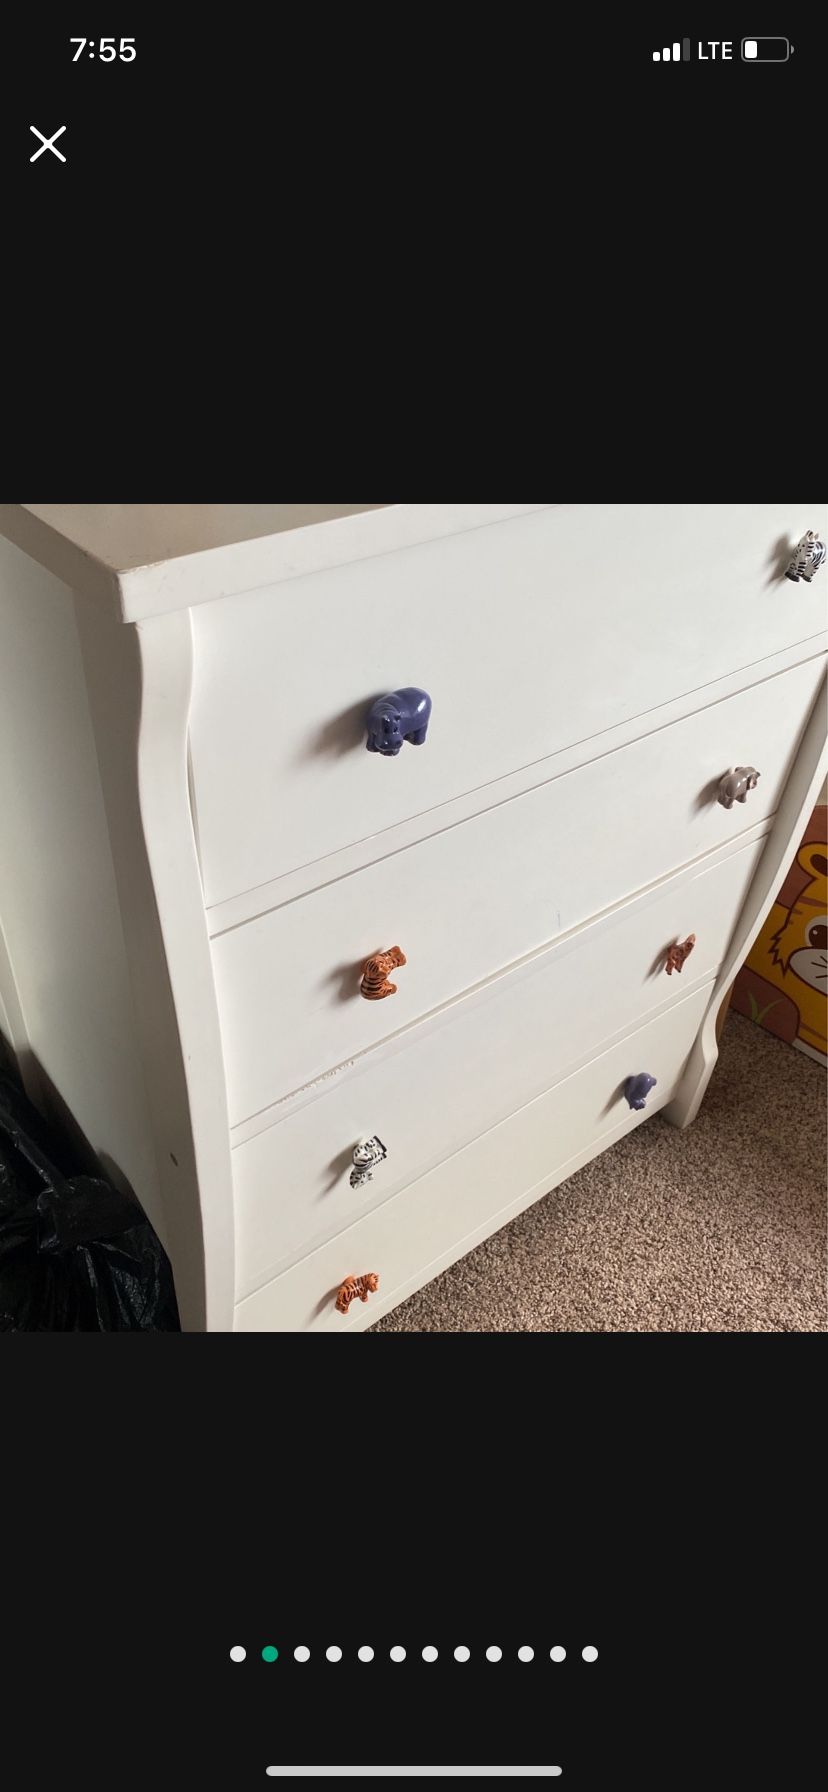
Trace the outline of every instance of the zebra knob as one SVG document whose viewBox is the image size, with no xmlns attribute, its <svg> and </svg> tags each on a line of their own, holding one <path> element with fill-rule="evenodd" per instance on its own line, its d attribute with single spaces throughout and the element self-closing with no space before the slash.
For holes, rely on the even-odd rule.
<svg viewBox="0 0 828 1792">
<path fill-rule="evenodd" d="M 801 539 L 785 572 L 785 577 L 793 582 L 805 581 L 809 583 L 826 558 L 826 546 L 815 530 L 809 530 Z"/>
<path fill-rule="evenodd" d="M 377 1135 L 361 1139 L 353 1153 L 353 1167 L 350 1174 L 350 1186 L 354 1189 L 360 1189 L 373 1180 L 373 1169 L 387 1157 L 387 1149 Z"/>
<path fill-rule="evenodd" d="M 756 788 L 760 775 L 756 769 L 750 766 L 739 766 L 732 770 L 722 778 L 719 785 L 717 801 L 728 810 L 732 808 L 734 800 L 744 804 L 748 792 Z"/>
<path fill-rule="evenodd" d="M 397 986 L 389 980 L 389 972 L 393 969 L 405 965 L 407 961 L 399 946 L 394 946 L 386 951 L 368 959 L 364 965 L 360 990 L 363 997 L 370 1000 L 382 999 L 397 992 Z"/>
<path fill-rule="evenodd" d="M 432 700 L 428 693 L 416 687 L 405 687 L 377 699 L 370 708 L 367 718 L 367 750 L 386 756 L 398 756 L 404 741 L 417 746 L 425 743 L 432 709 Z"/>
<path fill-rule="evenodd" d="M 675 944 L 668 949 L 665 966 L 668 975 L 675 971 L 680 973 L 686 959 L 694 948 L 696 936 L 692 934 L 681 944 Z"/>
<path fill-rule="evenodd" d="M 360 1299 L 363 1303 L 367 1302 L 369 1293 L 374 1293 L 378 1290 L 379 1282 L 379 1276 L 375 1273 L 369 1273 L 364 1275 L 347 1277 L 341 1285 L 338 1291 L 335 1305 L 337 1311 L 343 1314 L 347 1314 L 353 1300 Z"/>
<path fill-rule="evenodd" d="M 624 1087 L 625 1098 L 631 1108 L 640 1110 L 645 1107 L 647 1098 L 652 1088 L 656 1085 L 657 1079 L 650 1074 L 642 1072 L 627 1078 Z"/>
</svg>

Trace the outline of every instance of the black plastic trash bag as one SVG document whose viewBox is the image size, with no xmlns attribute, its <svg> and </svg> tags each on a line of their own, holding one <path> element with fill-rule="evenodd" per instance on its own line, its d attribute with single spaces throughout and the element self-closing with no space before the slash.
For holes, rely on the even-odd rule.
<svg viewBox="0 0 828 1792">
<path fill-rule="evenodd" d="M 0 1331 L 70 1331 L 181 1330 L 168 1256 L 134 1196 L 121 1194 L 103 1178 L 71 1173 L 74 1167 L 65 1146 L 30 1103 L 17 1083 L 0 1071 Z"/>
</svg>

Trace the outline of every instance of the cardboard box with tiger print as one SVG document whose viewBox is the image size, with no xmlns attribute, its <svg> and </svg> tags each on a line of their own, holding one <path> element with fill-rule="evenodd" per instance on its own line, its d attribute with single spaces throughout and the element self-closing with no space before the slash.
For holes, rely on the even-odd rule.
<svg viewBox="0 0 828 1792">
<path fill-rule="evenodd" d="M 814 810 L 795 859 L 760 932 L 733 986 L 732 1007 L 823 1064 L 828 1060 L 828 804 L 821 802 Z"/>
</svg>

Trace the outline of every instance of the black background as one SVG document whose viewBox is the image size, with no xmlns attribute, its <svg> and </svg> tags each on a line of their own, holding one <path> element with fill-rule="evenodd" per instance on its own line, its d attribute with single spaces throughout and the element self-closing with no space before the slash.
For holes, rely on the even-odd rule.
<svg viewBox="0 0 828 1792">
<path fill-rule="evenodd" d="M 87 1787 L 265 1789 L 267 1764 L 368 1760 L 559 1763 L 572 1789 L 807 1786 L 820 1709 L 819 1429 L 810 1396 L 808 1340 L 408 1339 L 401 1349 L 367 1337 L 351 1352 L 303 1351 L 290 1338 L 68 1340 L 10 1339 L 4 1520 L 4 1753 L 10 1785 L 28 1789 L 80 1778 Z M 402 1665 L 382 1658 L 399 1641 L 410 1653 Z M 491 1641 L 505 1649 L 497 1665 L 481 1656 Z M 563 1665 L 547 1659 L 554 1642 L 569 1649 Z M 378 1651 L 369 1665 L 354 1658 L 363 1642 Z M 266 1642 L 281 1649 L 274 1665 L 258 1657 Z M 291 1659 L 298 1642 L 313 1649 L 306 1665 Z M 435 1664 L 418 1659 L 427 1642 L 441 1649 Z M 458 1642 L 474 1651 L 466 1665 L 452 1660 Z M 333 1641 L 345 1652 L 337 1665 L 322 1658 Z M 593 1665 L 579 1659 L 586 1642 L 600 1650 Z M 536 1648 L 532 1664 L 515 1658 L 522 1643 Z M 228 1658 L 238 1642 L 249 1651 L 241 1665 Z"/>
<path fill-rule="evenodd" d="M 510 102 L 520 105 L 522 146 L 547 152 L 572 129 L 571 149 L 581 152 L 606 134 L 605 180 L 612 180 L 612 161 L 639 144 L 683 160 L 681 139 L 692 129 L 700 200 L 705 182 L 725 188 L 739 169 L 737 136 L 749 131 L 752 153 L 761 154 L 760 135 L 775 131 L 777 163 L 819 141 L 810 87 L 818 82 L 826 32 L 814 13 L 784 19 L 795 50 L 788 64 L 760 70 L 741 61 L 742 21 L 694 25 L 691 64 L 654 65 L 651 51 L 688 33 L 686 19 L 673 34 L 659 22 L 605 25 L 585 11 L 558 17 L 551 37 L 540 18 L 496 23 L 480 15 L 465 34 L 448 22 L 388 15 L 383 21 L 345 9 L 285 9 L 273 15 L 240 5 L 212 17 L 176 14 L 70 17 L 22 10 L 4 24 L 1 58 L 3 185 L 18 188 L 35 210 L 50 211 L 55 193 L 87 205 L 114 200 L 121 230 L 128 228 L 127 206 L 152 203 L 156 226 L 184 200 L 206 219 L 213 204 L 242 205 L 254 194 L 277 227 L 308 201 L 303 175 L 322 175 L 314 197 L 320 219 L 348 208 L 354 228 L 392 166 L 400 196 L 424 172 L 427 154 L 464 121 L 468 198 L 490 146 L 507 152 L 506 125 Z M 65 122 L 65 170 L 48 152 L 31 167 L 28 159 L 40 144 L 28 132 L 32 122 L 48 135 Z M 732 181 L 735 222 L 763 198 L 761 162 L 748 180 Z M 101 62 L 99 39 L 134 35 L 136 60 Z M 570 162 L 550 169 L 552 218 L 576 172 Z M 732 60 L 698 60 L 699 41 L 731 42 Z M 732 163 L 704 164 L 721 148 L 730 125 Z M 662 167 L 638 170 L 641 203 L 653 175 L 670 172 Z M 685 220 L 676 194 L 664 227 L 678 229 Z M 107 218 L 88 211 L 89 230 L 106 231 Z M 78 62 L 72 61 L 82 30 L 89 38 Z"/>
<path fill-rule="evenodd" d="M 0 474 L 58 488 L 94 466 L 101 498 L 213 500 L 233 492 L 267 498 L 274 478 L 294 478 L 294 491 L 374 469 L 418 489 L 513 478 L 557 470 L 564 495 L 581 499 L 605 480 L 657 474 L 668 497 L 714 496 L 716 478 L 758 483 L 781 454 L 787 467 L 818 430 L 819 407 L 809 400 L 822 363 L 822 295 L 816 275 L 825 210 L 820 89 L 825 23 L 784 20 L 796 54 L 786 66 L 652 63 L 665 23 L 606 22 L 584 8 L 559 16 L 551 39 L 541 14 L 466 15 L 235 8 L 216 19 L 186 15 L 69 18 L 23 8 L 4 19 L 0 50 L 0 165 L 3 187 L 4 420 Z M 71 62 L 70 35 L 135 34 L 135 63 Z M 65 166 L 47 152 L 31 165 L 31 122 L 50 132 L 65 121 Z M 741 40 L 746 21 L 696 23 L 692 38 Z"/>
<path fill-rule="evenodd" d="M 231 1739 L 216 1739 L 224 1754 L 250 1763 L 250 1783 L 255 1786 L 267 1764 L 369 1760 L 417 1764 L 442 1760 L 502 1764 L 518 1758 L 525 1763 L 554 1763 L 564 1767 L 568 1787 L 591 1786 L 608 1753 L 599 1738 L 608 1725 L 616 1737 L 615 1752 L 623 1750 L 614 1721 L 613 1680 L 620 1676 L 612 1640 L 608 1638 L 593 1665 L 580 1660 L 580 1630 L 564 1664 L 549 1661 L 548 1617 L 534 1622 L 538 1646 L 534 1662 L 524 1665 L 516 1659 L 523 1632 L 497 1633 L 505 1654 L 500 1664 L 487 1663 L 483 1636 L 465 1665 L 455 1663 L 452 1651 L 460 1629 L 447 1625 L 435 1601 L 436 1616 L 430 1627 L 406 1608 L 396 1628 L 406 1635 L 407 1661 L 392 1664 L 387 1653 L 396 1635 L 366 1618 L 360 1630 L 333 1623 L 344 1659 L 330 1665 L 323 1655 L 332 1627 L 310 1640 L 311 1661 L 299 1667 L 288 1652 L 269 1668 L 252 1654 L 244 1664 L 229 1664 L 217 1693 Z M 359 1664 L 355 1651 L 369 1636 L 376 1651 L 373 1663 Z M 429 1641 L 441 1650 L 437 1663 L 424 1664 L 419 1651 Z"/>
</svg>

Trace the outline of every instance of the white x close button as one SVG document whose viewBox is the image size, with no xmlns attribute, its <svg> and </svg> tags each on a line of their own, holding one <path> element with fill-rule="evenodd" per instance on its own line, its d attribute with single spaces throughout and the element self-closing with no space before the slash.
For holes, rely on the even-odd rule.
<svg viewBox="0 0 828 1792">
<path fill-rule="evenodd" d="M 29 126 L 30 130 L 41 139 L 41 147 L 30 158 L 31 164 L 49 148 L 55 157 L 65 163 L 68 158 L 54 147 L 57 138 L 61 136 L 67 127 L 62 125 L 49 139 L 34 126 Z"/>
</svg>

